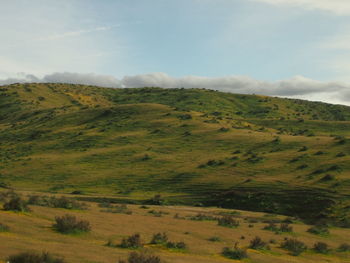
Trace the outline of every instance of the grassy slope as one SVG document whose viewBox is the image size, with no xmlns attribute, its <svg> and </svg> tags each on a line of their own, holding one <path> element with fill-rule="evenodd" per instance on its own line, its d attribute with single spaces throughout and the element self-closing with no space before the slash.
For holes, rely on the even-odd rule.
<svg viewBox="0 0 350 263">
<path fill-rule="evenodd" d="M 284 220 L 284 216 L 241 211 L 236 216 L 241 225 L 235 229 L 218 226 L 216 221 L 194 221 L 187 219 L 174 219 L 175 214 L 182 218 L 194 216 L 199 213 L 218 217 L 218 213 L 232 213 L 232 211 L 214 208 L 174 207 L 162 207 L 152 206 L 148 209 L 142 209 L 134 204 L 127 207 L 134 213 L 130 215 L 101 212 L 96 203 L 89 203 L 89 209 L 85 211 L 79 211 L 35 206 L 31 206 L 32 212 L 28 213 L 20 213 L 0 211 L 1 217 L 1 222 L 11 227 L 9 232 L 0 232 L 0 263 L 10 255 L 29 250 L 41 251 L 41 249 L 60 256 L 64 256 L 67 262 L 78 263 L 100 263 L 115 262 L 119 259 L 125 258 L 132 250 L 104 246 L 110 238 L 118 245 L 123 238 L 138 232 L 145 243 L 149 242 L 154 234 L 158 232 L 166 232 L 171 241 L 184 241 L 189 248 L 185 251 L 176 251 L 157 246 L 146 245 L 147 248 L 152 250 L 168 262 L 177 263 L 183 262 L 192 263 L 204 263 L 237 262 L 223 257 L 219 254 L 225 246 L 232 247 L 235 242 L 239 242 L 239 247 L 248 247 L 250 240 L 259 235 L 264 241 L 275 240 L 276 244 L 270 244 L 272 251 L 260 251 L 248 249 L 249 259 L 243 262 L 268 263 L 282 263 L 293 262 L 297 263 L 328 262 L 341 263 L 350 262 L 350 253 L 339 252 L 335 251 L 339 245 L 345 242 L 349 243 L 350 229 L 330 228 L 330 236 L 320 236 L 308 233 L 307 230 L 310 226 L 297 222 L 292 224 L 293 233 L 276 234 L 273 232 L 261 229 L 268 224 L 262 221 L 279 219 Z M 55 216 L 61 216 L 68 213 L 90 222 L 92 227 L 92 233 L 77 235 L 65 235 L 55 232 L 52 228 Z M 297 257 L 289 255 L 287 251 L 279 247 L 285 238 L 296 238 L 306 244 L 310 250 Z M 325 255 L 314 253 L 311 248 L 317 242 L 326 242 L 332 250 L 331 254 Z M 148 212 L 152 209 L 169 213 L 159 217 L 155 217 Z M 216 236 L 221 240 L 213 243 L 207 239 Z M 248 223 L 250 219 L 255 219 L 255 223 Z M 249 228 L 249 224 L 254 226 Z"/>
<path fill-rule="evenodd" d="M 82 190 L 86 193 L 95 194 L 127 196 L 133 198 L 147 198 L 158 192 L 166 196 L 178 196 L 172 200 L 185 201 L 187 196 L 196 196 L 196 202 L 206 203 L 214 199 L 213 205 L 223 204 L 230 207 L 300 214 L 300 208 L 312 203 L 316 210 L 323 210 L 335 200 L 346 199 L 350 188 L 350 145 L 348 141 L 350 126 L 350 108 L 337 105 L 251 95 L 238 95 L 205 90 L 148 88 L 140 89 L 111 89 L 65 84 L 18 84 L 0 88 L 0 181 L 15 188 L 48 191 L 70 192 L 74 190 Z M 284 204 L 303 194 L 296 210 Z M 321 180 L 327 174 L 332 175 L 331 180 Z M 299 151 L 303 146 L 307 147 L 305 151 Z"/>
</svg>

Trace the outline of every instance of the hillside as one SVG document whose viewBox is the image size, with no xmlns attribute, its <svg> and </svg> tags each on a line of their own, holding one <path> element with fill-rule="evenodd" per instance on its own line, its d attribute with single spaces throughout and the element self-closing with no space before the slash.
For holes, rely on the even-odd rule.
<svg viewBox="0 0 350 263">
<path fill-rule="evenodd" d="M 60 84 L 16 84 L 0 87 L 0 182 L 3 187 L 11 187 L 16 189 L 67 193 L 76 192 L 84 194 L 82 198 L 106 196 L 112 198 L 122 198 L 132 202 L 142 202 L 160 193 L 168 203 L 183 204 L 212 205 L 258 211 L 266 211 L 298 216 L 305 219 L 336 218 L 337 225 L 350 226 L 348 211 L 350 184 L 350 107 L 298 100 L 252 95 L 243 95 L 224 93 L 208 90 L 147 88 L 133 89 L 111 89 L 78 85 Z"/>
</svg>

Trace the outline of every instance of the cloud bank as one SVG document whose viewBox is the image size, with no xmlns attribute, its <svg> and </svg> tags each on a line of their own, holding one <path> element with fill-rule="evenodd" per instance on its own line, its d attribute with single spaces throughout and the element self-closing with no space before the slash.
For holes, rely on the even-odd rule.
<svg viewBox="0 0 350 263">
<path fill-rule="evenodd" d="M 22 75 L 17 78 L 11 78 L 0 80 L 0 85 L 6 85 L 14 83 L 39 82 L 40 83 L 66 83 L 92 85 L 104 87 L 121 88 L 153 87 L 174 88 L 197 88 L 212 89 L 231 93 L 256 94 L 274 96 L 298 98 L 323 101 L 333 103 L 338 103 L 350 105 L 350 84 L 335 82 L 323 82 L 310 79 L 301 76 L 297 76 L 290 79 L 273 82 L 261 81 L 245 76 L 230 76 L 213 78 L 196 76 L 188 76 L 177 78 L 172 77 L 164 73 L 155 73 L 131 76 L 126 76 L 120 79 L 107 75 L 99 75 L 91 73 L 86 74 L 65 72 L 63 73 L 53 73 L 40 78 L 33 75 Z"/>
</svg>

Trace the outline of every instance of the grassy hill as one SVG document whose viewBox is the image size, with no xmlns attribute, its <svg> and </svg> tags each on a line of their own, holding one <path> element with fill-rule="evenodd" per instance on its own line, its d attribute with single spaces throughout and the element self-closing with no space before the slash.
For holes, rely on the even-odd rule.
<svg viewBox="0 0 350 263">
<path fill-rule="evenodd" d="M 3 187 L 11 187 L 16 189 L 68 193 L 75 191 L 96 198 L 101 196 L 124 199 L 129 202 L 144 202 L 156 194 L 161 194 L 167 203 L 174 204 L 211 205 L 250 210 L 274 212 L 315 220 L 322 218 L 336 219 L 336 224 L 349 227 L 350 157 L 350 107 L 292 99 L 286 99 L 262 96 L 230 94 L 210 90 L 145 88 L 135 89 L 111 89 L 79 85 L 59 84 L 14 84 L 0 88 L 0 182 Z"/>
</svg>

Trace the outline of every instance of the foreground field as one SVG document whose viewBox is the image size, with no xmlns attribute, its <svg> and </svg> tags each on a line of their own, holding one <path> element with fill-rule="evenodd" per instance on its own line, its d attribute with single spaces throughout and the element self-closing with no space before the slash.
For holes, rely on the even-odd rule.
<svg viewBox="0 0 350 263">
<path fill-rule="evenodd" d="M 93 202 L 87 202 L 88 206 L 87 210 L 76 210 L 38 206 L 30 206 L 31 212 L 24 212 L 0 211 L 0 223 L 9 226 L 9 232 L 0 232 L 0 260 L 4 261 L 10 255 L 29 250 L 44 251 L 63 256 L 67 262 L 78 263 L 111 263 L 124 258 L 133 250 L 106 246 L 109 239 L 118 244 L 123 238 L 139 232 L 146 248 L 151 250 L 169 263 L 197 263 L 236 262 L 222 256 L 221 252 L 224 247 L 233 247 L 234 242 L 239 242 L 239 247 L 244 248 L 248 247 L 251 240 L 258 236 L 268 243 L 271 249 L 256 250 L 247 248 L 248 258 L 244 262 L 266 263 L 313 262 L 324 262 L 341 263 L 350 262 L 350 252 L 338 252 L 338 247 L 344 243 L 350 243 L 350 229 L 330 228 L 330 235 L 316 235 L 306 231 L 311 227 L 295 220 L 290 224 L 293 229 L 291 233 L 278 233 L 262 229 L 270 222 L 280 222 L 286 219 L 286 216 L 213 208 L 206 208 L 179 206 L 153 206 L 127 205 L 127 213 L 119 213 L 103 212 L 107 209 Z M 60 234 L 52 228 L 56 216 L 61 216 L 66 214 L 74 215 L 78 218 L 90 221 L 91 227 L 91 232 L 78 234 Z M 185 242 L 187 248 L 183 250 L 175 249 L 170 249 L 160 245 L 149 245 L 152 235 L 164 231 L 172 242 Z M 296 238 L 307 245 L 309 249 L 298 256 L 291 256 L 287 250 L 281 248 L 281 243 L 287 238 Z M 239 226 L 234 228 L 219 226 L 215 217 L 219 218 L 225 215 L 230 215 L 239 221 Z M 316 242 L 324 242 L 328 244 L 331 250 L 324 254 L 315 252 L 312 248 Z M 192 220 L 205 215 L 207 220 Z"/>
</svg>

